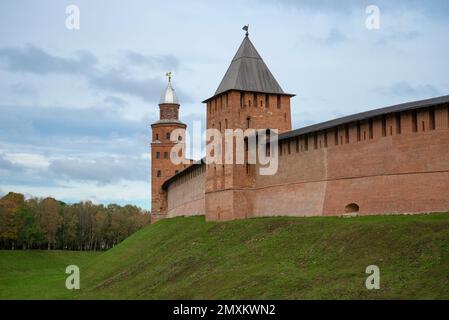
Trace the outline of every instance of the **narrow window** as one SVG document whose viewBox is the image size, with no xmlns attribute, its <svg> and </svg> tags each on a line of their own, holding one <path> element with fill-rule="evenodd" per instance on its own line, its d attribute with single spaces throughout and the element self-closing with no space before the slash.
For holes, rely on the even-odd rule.
<svg viewBox="0 0 449 320">
<path fill-rule="evenodd" d="M 267 93 L 265 96 L 265 107 L 268 108 L 269 108 L 269 96 Z"/>
<path fill-rule="evenodd" d="M 250 129 L 251 121 L 250 117 L 247 117 L 246 122 L 247 122 L 246 125 L 248 129 L 249 127 Z"/>
<path fill-rule="evenodd" d="M 348 144 L 349 142 L 349 127 L 347 124 L 345 127 L 345 143 Z"/>
<path fill-rule="evenodd" d="M 431 130 L 435 130 L 435 112 L 434 108 L 431 108 L 429 111 L 429 129 Z"/>
<path fill-rule="evenodd" d="M 386 135 L 386 118 L 384 114 L 382 117 L 382 136 L 385 137 Z"/>
<path fill-rule="evenodd" d="M 228 108 L 228 95 L 230 94 L 226 93 L 226 108 Z"/>
<path fill-rule="evenodd" d="M 314 135 L 314 149 L 317 149 L 318 147 L 318 138 L 316 132 Z"/>
<path fill-rule="evenodd" d="M 417 111 L 415 110 L 413 111 L 412 112 L 412 130 L 413 132 L 417 132 Z"/>
<path fill-rule="evenodd" d="M 304 147 L 305 151 L 308 151 L 308 136 L 305 136 L 304 139 Z"/>
<path fill-rule="evenodd" d="M 160 152 L 156 152 L 156 159 L 160 159 Z"/>
<path fill-rule="evenodd" d="M 240 92 L 240 107 L 243 107 L 244 103 L 244 93 L 242 92 Z"/>
<path fill-rule="evenodd" d="M 357 122 L 357 141 L 361 141 L 361 133 L 360 122 Z"/>
<path fill-rule="evenodd" d="M 251 101 L 252 100 L 248 99 L 248 106 L 251 107 Z"/>
<path fill-rule="evenodd" d="M 369 119 L 369 139 L 373 139 L 373 120 L 371 119 Z"/>
<path fill-rule="evenodd" d="M 156 134 L 156 140 L 159 140 L 159 136 L 160 135 Z"/>
<path fill-rule="evenodd" d="M 221 132 L 222 129 L 221 122 L 219 122 L 219 131 Z"/>
<path fill-rule="evenodd" d="M 328 135 L 327 130 L 324 132 L 324 147 L 327 148 L 328 146 L 328 145 L 327 138 L 328 140 L 327 135 Z"/>
<path fill-rule="evenodd" d="M 164 152 L 164 159 L 168 159 L 168 152 Z"/>
<path fill-rule="evenodd" d="M 260 100 L 260 107 L 263 107 L 263 102 L 264 101 Z"/>
<path fill-rule="evenodd" d="M 393 128 L 394 127 L 390 126 L 390 136 L 394 135 L 393 134 Z"/>
<path fill-rule="evenodd" d="M 288 154 L 291 154 L 291 142 L 289 139 L 287 142 Z"/>
<path fill-rule="evenodd" d="M 229 128 L 228 127 L 228 121 L 229 120 L 225 119 L 225 129 Z"/>
<path fill-rule="evenodd" d="M 401 134 L 402 129 L 401 126 L 401 115 L 400 113 L 396 113 L 395 117 L 396 123 L 396 134 Z"/>
<path fill-rule="evenodd" d="M 157 177 L 161 177 L 161 170 L 157 170 Z"/>
<path fill-rule="evenodd" d="M 258 108 L 257 107 L 257 94 L 255 93 L 254 92 L 253 97 L 254 107 Z"/>
<path fill-rule="evenodd" d="M 335 145 L 336 145 L 340 144 L 338 142 L 338 128 L 335 128 L 334 131 L 334 135 Z"/>
<path fill-rule="evenodd" d="M 246 163 L 246 172 L 249 176 L 250 170 L 249 171 L 250 166 L 249 168 L 249 163 Z"/>
<path fill-rule="evenodd" d="M 422 131 L 425 132 L 425 123 L 426 122 L 422 121 Z"/>
<path fill-rule="evenodd" d="M 296 152 L 299 152 L 299 137 L 296 137 Z"/>
<path fill-rule="evenodd" d="M 170 140 L 170 133 L 166 133 L 166 139 L 169 140 Z"/>
<path fill-rule="evenodd" d="M 279 95 L 277 95 L 277 108 L 280 109 L 281 107 L 281 96 Z"/>
</svg>

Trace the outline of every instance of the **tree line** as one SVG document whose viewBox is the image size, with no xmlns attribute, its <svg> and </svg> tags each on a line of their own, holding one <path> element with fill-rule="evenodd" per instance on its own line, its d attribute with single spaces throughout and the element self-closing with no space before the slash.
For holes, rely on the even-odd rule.
<svg viewBox="0 0 449 320">
<path fill-rule="evenodd" d="M 106 250 L 114 246 L 149 222 L 149 214 L 136 206 L 128 205 L 122 206 L 111 204 L 106 206 L 94 204 L 90 201 L 73 204 L 67 204 L 52 198 L 37 198 L 25 199 L 23 194 L 10 192 L 0 199 L 0 249 L 44 249 L 75 250 Z"/>
</svg>

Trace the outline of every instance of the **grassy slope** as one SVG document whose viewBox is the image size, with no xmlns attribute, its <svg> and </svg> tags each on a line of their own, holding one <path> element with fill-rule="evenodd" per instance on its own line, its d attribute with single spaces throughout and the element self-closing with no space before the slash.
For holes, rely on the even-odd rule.
<svg viewBox="0 0 449 320">
<path fill-rule="evenodd" d="M 217 223 L 204 223 L 204 217 L 179 218 L 164 220 L 141 230 L 113 249 L 96 258 L 84 274 L 84 286 L 77 298 L 179 298 L 183 299 L 264 298 L 282 299 L 325 298 L 417 298 L 421 299 L 442 298 L 449 299 L 449 213 L 413 216 L 376 216 L 345 219 L 334 217 L 300 218 L 266 218 Z M 381 289 L 369 291 L 363 286 L 366 278 L 365 268 L 373 263 L 381 268 Z"/>
<path fill-rule="evenodd" d="M 59 251 L 42 251 L 38 250 L 26 251 L 19 250 L 13 251 L 0 250 L 0 299 L 51 299 L 66 294 L 75 294 L 65 289 L 65 280 L 68 275 L 65 272 L 65 268 L 69 265 L 74 264 L 83 269 L 94 256 L 99 253 L 87 252 Z"/>
<path fill-rule="evenodd" d="M 163 220 L 136 233 L 113 249 L 99 255 L 83 252 L 0 252 L 0 297 L 43 298 L 179 298 L 183 299 L 262 298 L 284 299 L 319 298 L 360 298 L 364 299 L 381 298 L 449 298 L 449 213 L 414 216 L 379 216 L 344 219 L 329 217 L 305 218 L 271 218 L 253 219 L 220 223 L 204 223 L 204 217 L 179 218 Z M 76 293 L 63 289 L 65 276 L 64 267 L 71 262 L 81 267 L 81 290 Z M 369 291 L 364 286 L 366 267 L 373 263 L 381 268 L 381 289 Z M 43 272 L 28 271 L 30 267 L 37 268 Z"/>
</svg>

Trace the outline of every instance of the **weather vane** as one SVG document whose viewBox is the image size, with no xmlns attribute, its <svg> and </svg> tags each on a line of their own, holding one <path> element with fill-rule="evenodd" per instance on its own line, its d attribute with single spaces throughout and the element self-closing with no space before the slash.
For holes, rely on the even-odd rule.
<svg viewBox="0 0 449 320">
<path fill-rule="evenodd" d="M 171 71 L 166 73 L 166 77 L 168 78 L 168 82 L 171 83 L 172 73 Z"/>
<path fill-rule="evenodd" d="M 242 27 L 244 28 L 242 28 L 245 32 L 246 30 L 245 36 L 248 36 L 249 34 L 248 29 L 249 31 L 249 24 L 246 25 Z"/>
</svg>

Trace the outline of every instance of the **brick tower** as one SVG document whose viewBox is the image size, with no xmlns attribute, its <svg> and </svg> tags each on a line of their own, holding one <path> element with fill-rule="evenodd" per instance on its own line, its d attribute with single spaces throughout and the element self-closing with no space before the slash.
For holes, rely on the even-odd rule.
<svg viewBox="0 0 449 320">
<path fill-rule="evenodd" d="M 152 217 L 152 222 L 164 217 L 167 205 L 166 193 L 161 188 L 164 181 L 183 169 L 186 166 L 182 164 L 174 164 L 170 158 L 170 153 L 175 144 L 183 143 L 182 136 L 176 137 L 171 137 L 171 133 L 176 129 L 186 129 L 186 125 L 179 120 L 179 108 L 180 106 L 178 98 L 171 84 L 171 73 L 167 73 L 168 81 L 167 87 L 162 94 L 159 105 L 160 113 L 160 119 L 156 122 L 152 124 L 151 163 Z M 178 156 L 184 157 L 184 151 L 183 154 Z"/>
<path fill-rule="evenodd" d="M 285 93 L 280 86 L 266 65 L 250 40 L 247 33 L 240 46 L 214 95 L 202 102 L 207 104 L 207 128 L 214 128 L 220 130 L 224 136 L 224 129 L 278 129 L 280 133 L 291 130 L 290 98 L 295 95 Z M 252 189 L 255 181 L 254 165 L 242 164 L 226 164 L 222 165 L 208 164 L 206 170 L 206 220 L 227 220 L 251 217 L 252 213 L 253 199 Z"/>
</svg>

